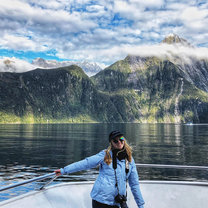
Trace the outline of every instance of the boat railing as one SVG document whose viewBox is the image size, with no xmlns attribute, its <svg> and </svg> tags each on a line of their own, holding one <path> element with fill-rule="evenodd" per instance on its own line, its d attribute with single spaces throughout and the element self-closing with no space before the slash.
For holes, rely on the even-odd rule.
<svg viewBox="0 0 208 208">
<path fill-rule="evenodd" d="M 17 187 L 23 185 L 38 181 L 39 181 L 53 177 L 51 180 L 39 188 L 39 190 L 43 189 L 43 188 L 57 178 L 57 177 L 54 171 L 53 173 L 48 174 L 41 176 L 30 179 L 17 183 L 2 187 L 1 189 L 0 187 L 0 192 L 3 191 Z M 204 170 L 208 170 L 208 167 L 206 166 L 195 166 L 177 165 L 170 165 L 152 164 L 144 164 L 136 163 L 137 168 L 138 167 L 149 168 L 163 168 L 180 169 L 187 169 Z"/>
<path fill-rule="evenodd" d="M 179 165 L 171 165 L 155 164 L 144 164 L 136 163 L 137 168 L 138 167 L 149 168 L 164 168 L 179 169 L 185 169 L 200 170 L 208 170 L 208 166 L 195 166 Z"/>
<path fill-rule="evenodd" d="M 17 187 L 23 185 L 34 182 L 39 181 L 50 178 L 50 177 L 54 176 L 54 178 L 53 178 L 46 184 L 39 189 L 43 189 L 45 185 L 47 185 L 54 180 L 55 180 L 56 176 L 55 172 L 53 173 L 52 173 L 41 176 L 30 179 L 17 183 L 2 187 L 1 189 L 0 187 L 0 192 L 3 191 Z"/>
</svg>

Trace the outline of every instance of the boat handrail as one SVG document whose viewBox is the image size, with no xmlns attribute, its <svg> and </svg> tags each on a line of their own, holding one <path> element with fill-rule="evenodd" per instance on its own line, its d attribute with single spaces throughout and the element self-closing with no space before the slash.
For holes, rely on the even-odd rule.
<svg viewBox="0 0 208 208">
<path fill-rule="evenodd" d="M 40 188 L 41 189 L 42 189 L 47 185 L 53 181 L 55 178 L 56 180 L 56 176 L 55 172 L 48 174 L 34 178 L 17 183 L 2 187 L 1 189 L 0 187 L 0 192 L 3 191 L 20 186 L 26 184 L 37 181 L 40 181 L 51 177 L 54 176 L 51 180 Z M 195 166 L 177 165 L 172 165 L 154 164 L 146 164 L 136 163 L 137 168 L 138 167 L 157 168 L 165 168 L 182 169 L 187 169 L 204 170 L 208 170 L 208 167 L 206 166 Z"/>
<path fill-rule="evenodd" d="M 26 184 L 37 181 L 40 181 L 51 177 L 53 176 L 57 177 L 56 176 L 55 172 L 41 176 L 30 179 L 17 183 L 2 187 L 1 189 L 0 187 L 0 192 L 3 191 L 13 188 Z"/>
<path fill-rule="evenodd" d="M 162 180 L 140 180 L 140 184 L 163 184 L 163 185 L 167 184 L 172 185 L 184 185 L 199 186 L 208 186 L 208 182 L 200 181 L 172 181 L 166 180 L 168 181 Z"/>
<path fill-rule="evenodd" d="M 181 169 L 186 169 L 201 170 L 208 170 L 208 166 L 196 166 L 180 165 L 171 165 L 155 164 L 146 164 L 136 163 L 137 168 L 138 167 L 157 168 L 166 168 Z"/>
</svg>

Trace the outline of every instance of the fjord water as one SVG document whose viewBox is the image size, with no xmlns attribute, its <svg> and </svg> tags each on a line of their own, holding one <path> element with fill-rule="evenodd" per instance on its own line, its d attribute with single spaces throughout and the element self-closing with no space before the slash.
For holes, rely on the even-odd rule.
<svg viewBox="0 0 208 208">
<path fill-rule="evenodd" d="M 128 141 L 132 146 L 134 150 L 134 158 L 136 163 L 187 165 L 208 166 L 208 125 L 204 124 L 198 125 L 158 124 L 138 124 L 126 123 L 116 124 L 84 124 L 64 124 L 4 125 L 0 125 L 0 186 L 6 185 L 50 173 L 59 168 L 97 153 L 108 147 L 108 135 L 110 131 L 117 129 L 123 132 Z M 208 181 L 208 176 L 207 171 L 191 170 L 179 170 L 151 168 L 138 168 L 140 180 L 176 180 L 199 181 Z M 98 169 L 84 171 L 66 176 L 59 177 L 54 183 L 73 181 L 94 180 L 98 173 Z M 3 200 L 38 187 L 43 182 L 40 182 L 13 189 L 0 193 L 0 200 Z"/>
</svg>

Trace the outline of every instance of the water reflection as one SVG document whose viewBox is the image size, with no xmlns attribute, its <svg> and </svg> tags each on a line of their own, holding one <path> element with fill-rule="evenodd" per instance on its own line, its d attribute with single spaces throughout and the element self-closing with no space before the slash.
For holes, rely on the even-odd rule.
<svg viewBox="0 0 208 208">
<path fill-rule="evenodd" d="M 108 146 L 108 135 L 110 131 L 117 129 L 123 132 L 134 149 L 134 158 L 137 163 L 171 164 L 190 165 L 197 165 L 208 166 L 208 150 L 208 125 L 192 125 L 192 126 L 168 124 L 132 124 L 66 124 L 22 125 L 0 125 L 0 184 L 3 185 L 49 173 L 60 167 L 67 165 L 75 161 L 78 161 L 86 157 L 97 153 Z M 203 171 L 177 170 L 149 168 L 139 168 L 140 179 L 144 180 L 148 179 L 163 180 L 199 180 L 197 181 L 207 180 L 207 172 Z M 62 181 L 79 180 L 94 180 L 98 172 L 96 169 L 58 178 L 56 182 Z"/>
</svg>

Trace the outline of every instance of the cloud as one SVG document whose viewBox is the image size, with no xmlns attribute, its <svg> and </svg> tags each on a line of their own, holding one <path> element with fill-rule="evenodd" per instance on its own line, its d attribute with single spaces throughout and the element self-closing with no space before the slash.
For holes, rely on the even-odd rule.
<svg viewBox="0 0 208 208">
<path fill-rule="evenodd" d="M 161 8 L 164 4 L 165 3 L 164 0 L 150 0 L 146 1 L 140 0 L 129 0 L 130 3 L 134 5 L 136 5 L 140 7 L 143 6 L 141 7 L 148 8 Z"/>
<path fill-rule="evenodd" d="M 86 9 L 88 12 L 96 13 L 96 15 L 103 14 L 104 10 L 104 6 L 98 5 L 89 5 L 91 6 L 87 6 Z"/>
<path fill-rule="evenodd" d="M 1 48 L 4 48 L 16 50 L 20 50 L 25 51 L 25 50 L 38 51 L 44 51 L 48 48 L 43 45 L 38 45 L 38 43 L 31 40 L 30 39 L 29 37 L 21 36 L 17 36 L 13 35 L 5 34 L 0 41 Z"/>
<path fill-rule="evenodd" d="M 31 31 L 35 31 L 40 34 L 44 32 L 48 35 L 53 36 L 52 32 L 59 32 L 59 34 L 74 33 L 82 31 L 86 31 L 92 27 L 96 27 L 97 25 L 89 20 L 82 18 L 82 12 L 75 12 L 71 13 L 67 11 L 62 9 L 58 10 L 49 8 L 44 8 L 44 3 L 43 7 L 36 5 L 37 6 L 32 6 L 26 2 L 21 2 L 17 0 L 7 0 L 7 2 L 1 1 L 0 4 L 0 11 L 1 17 L 7 19 L 11 19 L 12 21 L 21 23 L 25 27 L 26 27 Z"/>
<path fill-rule="evenodd" d="M 59 58 L 71 59 L 83 61 L 84 60 L 106 64 L 110 64 L 119 59 L 124 58 L 126 54 L 138 47 L 144 45 L 153 45 L 161 41 L 164 37 L 170 33 L 176 33 L 189 41 L 195 45 L 208 47 L 208 26 L 207 28 L 208 20 L 208 4 L 204 1 L 199 3 L 195 0 L 190 1 L 186 0 L 182 1 L 170 0 L 150 0 L 146 1 L 142 0 L 97 0 L 93 1 L 89 0 L 51 0 L 49 4 L 47 0 L 0 0 L 0 27 L 1 31 L 0 38 L 0 48 L 3 49 L 39 52 L 56 51 L 55 55 Z"/>
<path fill-rule="evenodd" d="M 60 10 L 66 9 L 70 9 L 70 2 L 67 0 L 60 0 L 62 1 L 56 0 L 50 0 L 50 4 L 48 0 L 23 0 L 24 2 L 29 4 L 32 5 L 38 5 L 36 6 L 41 7 L 45 9 Z"/>
<path fill-rule="evenodd" d="M 203 9 L 195 7 L 188 7 L 183 11 L 181 15 L 181 19 L 186 27 L 191 29 L 193 31 L 198 32 L 202 30 L 204 30 L 208 31 L 208 29 L 206 29 L 205 25 L 207 25 L 208 21 L 208 9 Z"/>
<path fill-rule="evenodd" d="M 17 73 L 24 72 L 34 69 L 34 65 L 31 64 L 26 61 L 18 59 L 14 57 L 10 58 L 11 57 L 5 57 L 1 59 L 0 60 L 0 72 L 15 72 Z"/>
<path fill-rule="evenodd" d="M 35 4 L 36 1 L 25 2 L 21 2 L 17 0 L 7 0 L 6 2 L 2 1 L 0 3 L 0 20 L 2 20 L 0 24 L 1 30 L 2 32 L 0 36 L 0 47 L 3 48 L 13 50 L 19 50 L 46 51 L 52 49 L 58 45 L 57 39 L 59 40 L 63 40 L 63 42 L 68 42 L 72 38 L 74 33 L 84 32 L 88 32 L 92 28 L 96 27 L 98 25 L 90 20 L 84 18 L 82 13 L 76 12 L 70 13 L 63 9 L 57 10 L 57 8 L 62 8 L 59 1 L 53 1 L 55 6 L 49 8 L 44 7 L 46 3 L 44 0 L 42 3 L 39 0 L 39 4 Z M 33 3 L 36 5 L 32 7 L 29 3 Z M 53 8 L 57 7 L 55 10 Z"/>
<path fill-rule="evenodd" d="M 186 21 L 196 21 L 206 18 L 208 10 L 208 9 L 204 9 L 202 10 L 196 7 L 187 7 L 189 8 L 184 8 L 186 9 L 182 12 L 181 17 L 183 19 Z"/>
<path fill-rule="evenodd" d="M 184 46 L 180 44 L 167 44 L 163 43 L 165 44 L 151 45 L 145 45 L 132 48 L 133 47 L 124 47 L 124 51 L 128 52 L 128 54 L 138 56 L 145 57 L 149 57 L 153 56 L 161 58 L 168 58 L 172 59 L 176 57 L 183 59 L 183 61 L 188 62 L 192 60 L 190 59 L 196 58 L 200 60 L 200 59 L 204 59 L 208 60 L 208 48 L 201 47 L 195 48 L 197 47 L 190 47 Z"/>
<path fill-rule="evenodd" d="M 121 16 L 130 20 L 134 20 L 135 21 L 142 18 L 143 19 L 142 15 L 144 10 L 144 8 L 142 7 L 138 7 L 134 4 L 129 3 L 125 1 L 117 0 L 116 2 L 115 0 L 114 7 L 114 11 L 115 13 L 119 13 L 120 16 L 121 14 Z"/>
</svg>

